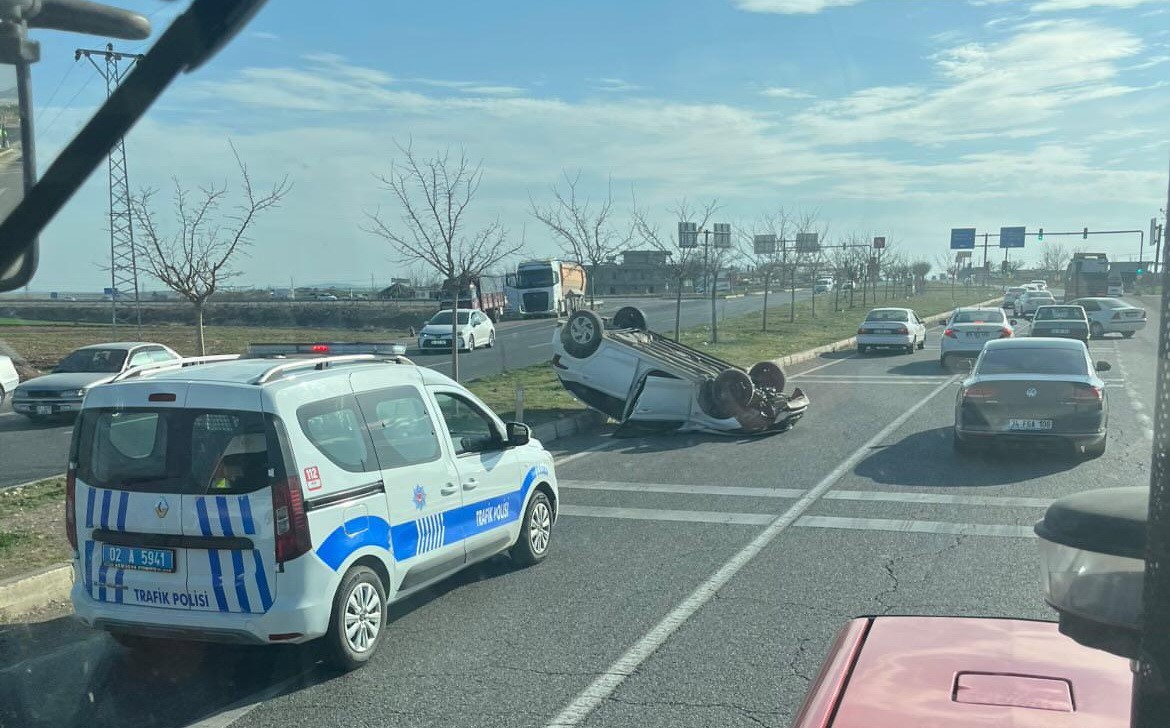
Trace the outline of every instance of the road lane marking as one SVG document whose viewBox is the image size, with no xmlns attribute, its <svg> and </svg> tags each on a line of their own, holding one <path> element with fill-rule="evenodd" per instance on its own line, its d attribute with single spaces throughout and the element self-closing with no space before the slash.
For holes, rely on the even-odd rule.
<svg viewBox="0 0 1170 728">
<path fill-rule="evenodd" d="M 451 366 L 451 362 L 441 362 L 433 364 L 425 365 L 428 368 L 448 367 Z"/>
<path fill-rule="evenodd" d="M 725 511 L 702 511 L 592 506 L 565 504 L 560 507 L 558 516 L 593 517 L 616 519 L 703 523 L 730 525 L 766 525 L 776 517 L 772 514 L 724 512 Z"/>
<path fill-rule="evenodd" d="M 594 445 L 579 451 L 554 459 L 554 466 L 560 467 L 587 455 L 608 450 L 623 445 L 622 441 L 609 438 Z"/>
<path fill-rule="evenodd" d="M 541 343 L 527 346 L 526 349 L 535 349 L 540 348 L 549 347 L 553 344 L 550 342 L 543 342 Z"/>
<path fill-rule="evenodd" d="M 698 495 L 717 495 L 792 499 L 800 497 L 806 492 L 801 489 L 771 488 L 759 488 L 744 486 L 722 486 L 675 484 L 636 483 L 596 481 L 563 480 L 558 482 L 558 487 L 563 490 L 585 490 Z"/>
<path fill-rule="evenodd" d="M 851 360 L 855 360 L 859 358 L 856 354 L 853 354 L 809 369 L 799 373 L 793 374 L 788 377 L 789 379 L 806 376 L 811 373 L 842 362 Z"/>
<path fill-rule="evenodd" d="M 796 521 L 795 527 L 896 532 L 977 536 L 992 536 L 1016 538 L 1030 538 L 1034 536 L 1033 528 L 1029 526 L 998 524 L 981 524 L 871 518 L 857 518 L 826 516 L 803 516 Z"/>
<path fill-rule="evenodd" d="M 957 375 L 932 390 L 888 424 L 839 464 L 786 511 L 772 520 L 758 535 L 677 605 L 569 703 L 548 723 L 550 727 L 566 728 L 578 726 L 685 623 L 759 553 L 787 529 L 843 477 L 872 453 L 872 449 L 885 441 L 928 403 L 958 380 Z"/>
<path fill-rule="evenodd" d="M 841 384 L 857 386 L 864 385 L 876 386 L 935 385 L 941 380 L 934 378 L 910 377 L 899 380 L 880 380 L 844 377 L 834 378 L 824 377 L 826 378 L 804 379 L 801 383 L 818 385 Z"/>
<path fill-rule="evenodd" d="M 871 501 L 923 504 L 958 505 L 1005 507 L 1047 508 L 1053 501 L 1049 498 L 1019 497 L 1009 496 L 978 496 L 947 494 L 896 492 L 880 491 L 831 491 L 823 496 L 826 500 Z"/>
</svg>

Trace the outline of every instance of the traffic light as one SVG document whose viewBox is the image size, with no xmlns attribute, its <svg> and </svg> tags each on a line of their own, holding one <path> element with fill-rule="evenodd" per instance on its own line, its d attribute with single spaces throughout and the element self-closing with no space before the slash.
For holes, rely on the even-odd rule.
<svg viewBox="0 0 1170 728">
<path fill-rule="evenodd" d="M 1038 240 L 1042 242 L 1044 235 L 1044 231 L 1042 227 L 1040 227 L 1038 233 Z"/>
<path fill-rule="evenodd" d="M 1083 227 L 1083 233 L 1082 235 L 1083 239 L 1087 239 L 1089 230 L 1086 226 L 1084 229 Z"/>
</svg>

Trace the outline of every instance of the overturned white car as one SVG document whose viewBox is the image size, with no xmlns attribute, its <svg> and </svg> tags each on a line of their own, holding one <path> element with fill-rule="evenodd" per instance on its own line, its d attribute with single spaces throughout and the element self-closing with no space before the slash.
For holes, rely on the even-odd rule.
<svg viewBox="0 0 1170 728">
<path fill-rule="evenodd" d="M 805 413 L 809 400 L 798 387 L 790 394 L 784 394 L 785 376 L 780 366 L 768 361 L 757 363 L 749 371 L 667 338 L 647 329 L 644 314 L 635 307 L 621 308 L 608 323 L 592 310 L 579 310 L 554 332 L 552 365 L 564 388 L 580 401 L 624 425 L 642 429 L 696 431 L 738 434 L 774 432 L 787 429 Z"/>
</svg>

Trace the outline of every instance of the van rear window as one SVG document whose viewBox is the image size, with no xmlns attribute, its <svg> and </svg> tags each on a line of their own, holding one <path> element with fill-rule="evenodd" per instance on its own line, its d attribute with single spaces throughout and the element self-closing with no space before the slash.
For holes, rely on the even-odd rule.
<svg viewBox="0 0 1170 728">
<path fill-rule="evenodd" d="M 76 432 L 74 451 L 79 479 L 92 486 L 119 490 L 199 495 L 210 493 L 246 493 L 266 487 L 272 478 L 285 478 L 283 459 L 272 416 L 256 412 L 225 410 L 195 410 L 170 408 L 144 409 L 92 409 L 83 411 Z"/>
</svg>

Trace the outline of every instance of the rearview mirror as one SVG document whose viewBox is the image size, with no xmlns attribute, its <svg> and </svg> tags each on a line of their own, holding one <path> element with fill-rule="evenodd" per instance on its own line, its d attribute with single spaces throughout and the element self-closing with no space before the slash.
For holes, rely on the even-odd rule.
<svg viewBox="0 0 1170 728">
<path fill-rule="evenodd" d="M 1095 368 L 1097 372 L 1103 372 L 1110 371 L 1112 367 L 1108 362 L 1101 360 L 1103 361 L 1096 361 Z"/>
<path fill-rule="evenodd" d="M 531 433 L 530 429 L 526 424 L 518 422 L 509 422 L 506 424 L 507 438 L 507 444 L 512 447 L 517 447 L 525 445 L 530 441 Z"/>
</svg>

